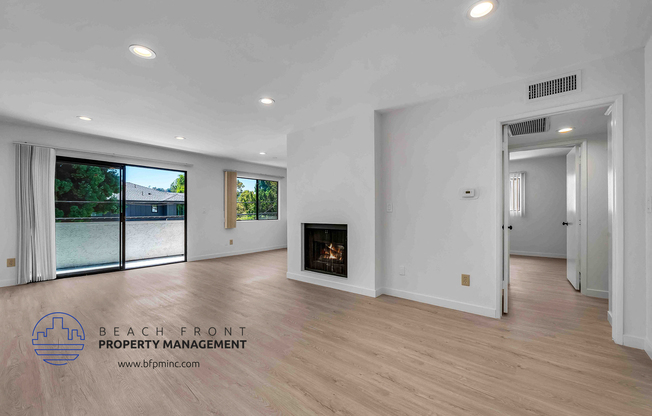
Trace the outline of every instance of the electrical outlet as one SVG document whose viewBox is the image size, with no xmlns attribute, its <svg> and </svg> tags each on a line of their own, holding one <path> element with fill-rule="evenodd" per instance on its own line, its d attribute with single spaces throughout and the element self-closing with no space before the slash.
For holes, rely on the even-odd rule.
<svg viewBox="0 0 652 416">
<path fill-rule="evenodd" d="M 461 284 L 464 286 L 470 286 L 470 275 L 466 274 L 462 274 L 461 277 Z"/>
<path fill-rule="evenodd" d="M 233 245 L 233 239 L 231 239 L 229 243 L 229 245 Z"/>
<path fill-rule="evenodd" d="M 16 259 L 14 258 L 9 258 L 11 259 L 7 259 L 7 267 L 15 267 L 16 265 Z"/>
<path fill-rule="evenodd" d="M 400 265 L 402 266 L 399 266 L 399 275 L 404 276 L 406 275 L 406 269 L 404 265 Z"/>
</svg>

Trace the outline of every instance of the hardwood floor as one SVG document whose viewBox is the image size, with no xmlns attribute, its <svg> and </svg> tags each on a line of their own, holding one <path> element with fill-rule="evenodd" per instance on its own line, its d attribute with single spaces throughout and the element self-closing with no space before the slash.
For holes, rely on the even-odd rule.
<svg viewBox="0 0 652 416">
<path fill-rule="evenodd" d="M 81 277 L 0 289 L 0 412 L 5 415 L 263 415 L 271 414 L 328 415 L 652 415 L 652 362 L 643 351 L 619 346 L 611 342 L 606 301 L 582 296 L 573 290 L 565 278 L 564 260 L 513 257 L 510 316 L 497 320 L 386 296 L 375 299 L 286 279 L 286 251 L 276 251 L 100 275 Z M 82 323 L 86 332 L 86 346 L 78 359 L 66 366 L 51 366 L 38 359 L 31 344 L 32 328 L 41 316 L 56 311 L 71 313 Z M 233 339 L 246 338 L 246 349 L 98 349 L 99 339 L 203 340 L 209 327 L 218 328 L 220 340 L 224 327 L 233 327 Z M 118 368 L 118 360 L 198 361 L 201 368 Z M 99 336 L 100 327 L 120 326 L 120 337 Z M 202 327 L 202 337 L 192 337 L 193 326 Z M 154 327 L 164 327 L 163 337 L 154 336 Z M 152 334 L 147 338 L 139 333 L 146 325 Z M 244 337 L 236 336 L 239 327 L 246 327 Z M 181 326 L 189 327 L 185 336 L 178 335 Z M 136 336 L 126 336 L 129 327 L 135 328 Z"/>
</svg>

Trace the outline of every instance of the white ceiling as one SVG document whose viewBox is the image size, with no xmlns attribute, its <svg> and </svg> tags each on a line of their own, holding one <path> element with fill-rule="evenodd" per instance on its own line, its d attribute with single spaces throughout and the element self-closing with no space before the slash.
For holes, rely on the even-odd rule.
<svg viewBox="0 0 652 416">
<path fill-rule="evenodd" d="M 602 135 L 606 138 L 610 116 L 605 116 L 608 106 L 590 109 L 577 111 L 549 116 L 548 120 L 550 127 L 547 132 L 514 136 L 509 138 L 509 145 L 512 146 L 559 140 L 567 140 L 579 137 Z M 558 130 L 566 127 L 573 127 L 573 131 L 566 133 L 559 133 Z"/>
<path fill-rule="evenodd" d="M 510 152 L 510 161 L 545 157 L 564 156 L 568 154 L 571 149 L 568 147 L 560 147 L 556 148 L 547 148 L 514 152 Z"/>
<path fill-rule="evenodd" d="M 501 0 L 497 12 L 477 22 L 464 17 L 470 1 L 434 0 L 279 1 L 261 0 L 211 2 L 194 0 L 124 1 L 93 2 L 68 0 L 48 1 L 4 0 L 0 17 L 0 92 L 0 115 L 30 123 L 281 166 L 285 165 L 285 135 L 361 105 L 376 109 L 394 107 L 459 91 L 494 85 L 644 46 L 652 28 L 652 2 L 639 0 L 598 1 L 592 0 L 563 0 L 531 1 Z M 146 44 L 158 53 L 156 60 L 142 60 L 128 53 L 129 44 Z M 273 107 L 264 107 L 256 101 L 263 95 L 277 99 Z M 87 123 L 74 118 L 86 114 L 94 119 Z M 184 142 L 173 139 L 177 135 L 188 137 Z"/>
</svg>

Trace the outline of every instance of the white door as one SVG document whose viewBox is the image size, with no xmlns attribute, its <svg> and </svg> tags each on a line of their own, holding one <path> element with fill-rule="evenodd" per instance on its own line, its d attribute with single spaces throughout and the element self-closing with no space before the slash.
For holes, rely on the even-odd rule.
<svg viewBox="0 0 652 416">
<path fill-rule="evenodd" d="M 580 290 L 580 263 L 579 259 L 580 247 L 580 149 L 576 145 L 566 156 L 567 190 L 566 202 L 567 208 L 566 221 L 562 224 L 566 226 L 567 242 L 567 278 L 576 290 Z"/>
<path fill-rule="evenodd" d="M 510 188 L 509 165 L 508 136 L 508 127 L 506 124 L 503 128 L 503 313 L 508 313 L 509 301 L 508 303 L 510 271 L 510 251 L 509 230 L 511 229 L 510 222 Z"/>
</svg>

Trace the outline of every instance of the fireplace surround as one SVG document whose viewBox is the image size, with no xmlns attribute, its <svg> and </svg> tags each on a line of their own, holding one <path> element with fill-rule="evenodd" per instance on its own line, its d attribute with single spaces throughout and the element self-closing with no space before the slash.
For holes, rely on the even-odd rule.
<svg viewBox="0 0 652 416">
<path fill-rule="evenodd" d="M 347 278 L 347 224 L 304 224 L 303 234 L 304 236 L 304 270 L 332 275 Z"/>
</svg>

